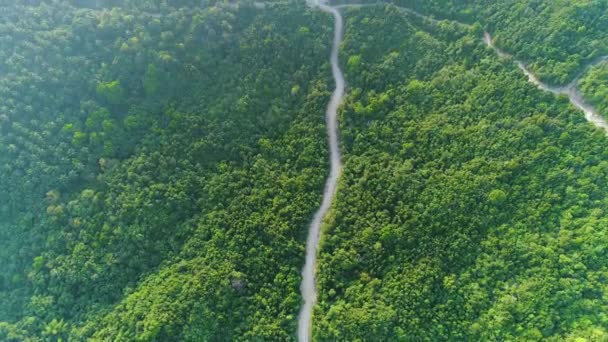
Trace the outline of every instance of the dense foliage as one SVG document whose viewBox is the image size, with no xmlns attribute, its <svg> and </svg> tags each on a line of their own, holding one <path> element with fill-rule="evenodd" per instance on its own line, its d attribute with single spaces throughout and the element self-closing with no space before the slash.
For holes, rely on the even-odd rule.
<svg viewBox="0 0 608 342">
<path fill-rule="evenodd" d="M 599 114 L 608 117 L 608 63 L 602 63 L 589 69 L 579 81 L 578 86 L 583 95 L 589 103 L 593 104 Z"/>
<path fill-rule="evenodd" d="M 543 80 L 551 84 L 564 85 L 573 80 L 586 64 L 601 56 L 608 54 L 608 37 L 605 33 L 605 29 L 608 25 L 608 1 L 573 0 L 536 1 L 524 0 L 431 0 L 427 1 L 407 0 L 393 0 L 395 4 L 402 5 L 436 17 L 454 19 L 469 23 L 478 22 L 491 32 L 496 40 L 497 45 L 513 55 L 518 59 L 530 64 L 530 68 Z"/>
<path fill-rule="evenodd" d="M 110 10 L 78 8 L 63 2 L 42 3 L 38 6 L 12 5 L 2 13 L 1 115 L 0 235 L 3 244 L 0 253 L 0 337 L 1 341 L 88 339 L 103 341 L 292 338 L 300 300 L 297 294 L 307 221 L 317 205 L 326 171 L 323 111 L 329 95 L 329 70 L 326 63 L 332 28 L 330 18 L 303 5 L 251 6 L 229 6 L 140 8 L 135 5 Z"/>
<path fill-rule="evenodd" d="M 580 72 L 584 65 L 600 56 L 608 54 L 608 37 L 605 30 L 608 25 L 608 1 L 571 0 L 537 1 L 507 0 L 509 1 L 493 1 L 493 5 L 488 5 L 486 1 L 479 1 L 476 11 L 482 13 L 483 20 L 494 34 L 498 44 L 514 54 L 521 60 L 528 61 L 532 69 L 543 79 L 554 84 L 567 84 Z"/>
<path fill-rule="evenodd" d="M 324 113 L 333 83 L 327 58 L 333 36 L 332 17 L 298 2 L 225 2 L 190 0 L 48 0 L 0 1 L 0 341 L 157 341 L 294 340 L 307 224 L 319 204 L 328 166 Z M 607 52 L 607 9 L 604 1 L 401 0 L 392 5 L 345 9 L 346 31 L 340 54 L 349 89 L 340 116 L 344 169 L 337 197 L 325 224 L 318 268 L 319 299 L 314 318 L 314 336 L 319 340 L 500 341 L 504 340 L 597 341 L 608 340 L 608 234 L 608 139 L 563 98 L 537 90 L 509 59 L 500 59 L 480 41 L 485 29 L 493 33 L 499 45 L 551 83 L 567 84 L 591 61 Z M 607 113 L 605 64 L 590 69 L 578 83 L 586 98 Z M 432 21 L 406 11 L 406 7 L 442 20 Z"/>
<path fill-rule="evenodd" d="M 394 8 L 368 7 L 348 12 L 344 56 L 350 88 L 341 118 L 345 160 L 344 175 L 333 212 L 326 222 L 319 270 L 320 304 L 316 311 L 314 335 L 320 340 L 504 341 L 509 340 L 573 340 L 580 338 L 595 341 L 608 339 L 606 263 L 608 192 L 608 143 L 602 131 L 592 126 L 565 99 L 537 90 L 509 60 L 501 61 L 479 40 L 480 32 L 474 27 L 468 30 L 448 22 L 430 25 Z"/>
</svg>

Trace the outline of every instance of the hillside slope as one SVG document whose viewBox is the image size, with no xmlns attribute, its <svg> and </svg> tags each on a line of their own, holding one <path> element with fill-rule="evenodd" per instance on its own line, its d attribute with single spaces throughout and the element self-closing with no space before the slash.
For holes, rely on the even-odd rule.
<svg viewBox="0 0 608 342">
<path fill-rule="evenodd" d="M 319 201 L 327 167 L 323 111 L 329 96 L 330 73 L 326 60 L 331 39 L 331 21 L 325 16 L 302 5 L 252 6 L 164 7 L 139 9 L 136 4 L 110 10 L 77 8 L 60 2 L 29 6 L 13 5 L 3 12 L 2 81 L 0 157 L 3 166 L 0 181 L 2 250 L 0 257 L 0 311 L 0 340 L 21 341 L 28 339 L 160 340 L 292 338 L 299 304 L 298 287 L 307 223 Z"/>
<path fill-rule="evenodd" d="M 302 2 L 127 1 L 43 0 L 17 2 L 0 0 L 0 323 L 0 341 L 295 341 L 307 228 L 320 203 L 329 168 L 324 115 L 334 83 L 328 59 L 334 30 L 331 16 Z M 599 341 L 608 339 L 607 263 L 608 143 L 605 132 L 592 126 L 566 99 L 535 88 L 510 58 L 500 58 L 483 44 L 484 29 L 494 34 L 497 44 L 549 83 L 566 84 L 578 75 L 586 63 L 608 52 L 604 30 L 608 13 L 602 1 L 416 1 L 402 0 L 393 4 L 343 9 L 346 30 L 339 57 L 347 82 L 346 99 L 338 111 L 344 167 L 333 206 L 325 220 L 317 270 L 318 301 L 313 316 L 314 340 L 499 341 Z M 605 64 L 587 72 L 578 84 L 587 100 L 604 110 Z"/>
<path fill-rule="evenodd" d="M 314 330 L 318 340 L 460 340 L 465 341 L 606 339 L 606 301 L 604 279 L 608 271 L 606 256 L 608 144 L 604 132 L 584 120 L 583 114 L 569 105 L 568 101 L 537 89 L 509 59 L 501 60 L 481 43 L 479 25 L 468 30 L 447 21 L 435 25 L 390 6 L 348 10 L 344 50 L 351 90 L 342 115 L 344 147 L 344 175 L 333 213 L 327 222 L 320 260 L 320 304 L 317 309 Z"/>
</svg>

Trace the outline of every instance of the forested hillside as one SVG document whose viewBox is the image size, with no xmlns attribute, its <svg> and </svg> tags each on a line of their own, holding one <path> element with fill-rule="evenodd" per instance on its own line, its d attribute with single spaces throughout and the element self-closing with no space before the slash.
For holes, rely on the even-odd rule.
<svg viewBox="0 0 608 342">
<path fill-rule="evenodd" d="M 598 112 L 608 118 L 608 63 L 604 63 L 595 66 L 586 71 L 582 78 L 579 80 L 578 85 L 584 97 L 597 108 Z"/>
<path fill-rule="evenodd" d="M 463 1 L 441 0 L 418 1 L 414 0 L 395 0 L 391 2 L 440 18 L 454 19 L 470 23 L 478 22 L 492 32 L 498 45 L 521 60 L 529 63 L 532 70 L 543 80 L 551 84 L 564 85 L 570 82 L 582 69 L 585 64 L 597 58 L 608 54 L 608 37 L 605 33 L 605 29 L 608 25 L 608 1 L 570 0 L 539 1 L 521 0 L 467 0 Z"/>
<path fill-rule="evenodd" d="M 1 109 L 2 115 L 0 196 L 2 200 L 0 265 L 0 336 L 2 341 L 86 339 L 109 341 L 287 338 L 293 331 L 299 305 L 298 286 L 306 223 L 320 200 L 320 190 L 326 172 L 323 111 L 328 98 L 330 80 L 326 65 L 332 22 L 321 13 L 296 4 L 265 7 L 210 5 L 200 8 L 181 7 L 88 9 L 58 2 L 31 6 L 11 5 L 2 9 Z"/>
<path fill-rule="evenodd" d="M 479 41 L 480 33 L 475 27 L 469 30 L 448 22 L 433 24 L 390 7 L 368 7 L 346 12 L 347 19 L 344 54 L 350 89 L 341 120 L 346 168 L 333 213 L 327 223 L 320 259 L 320 301 L 313 331 L 319 340 L 462 340 L 467 341 L 605 339 L 607 323 L 603 314 L 608 308 L 604 283 L 608 268 L 605 262 L 608 192 L 605 181 L 608 170 L 608 143 L 603 132 L 593 127 L 567 101 L 536 89 L 510 60 L 500 60 Z"/>
<path fill-rule="evenodd" d="M 299 291 L 308 223 L 319 206 L 329 169 L 325 112 L 334 83 L 329 62 L 334 26 L 330 15 L 301 1 L 240 2 L 139 0 L 0 0 L 0 341 L 295 341 L 298 314 L 302 301 Z M 585 70 L 587 64 L 608 53 L 608 4 L 603 1 L 399 0 L 391 4 L 342 9 L 346 33 L 340 45 L 340 60 L 348 88 L 339 115 L 343 167 L 337 195 L 324 222 L 317 269 L 317 303 L 312 320 L 314 341 L 608 341 L 608 182 L 608 138 L 564 98 L 537 89 L 510 58 L 500 58 L 481 41 L 485 30 L 493 34 L 497 46 L 525 63 L 544 81 L 565 86 L 584 72 L 577 85 L 585 99 L 608 118 L 608 69 L 604 63 Z"/>
</svg>

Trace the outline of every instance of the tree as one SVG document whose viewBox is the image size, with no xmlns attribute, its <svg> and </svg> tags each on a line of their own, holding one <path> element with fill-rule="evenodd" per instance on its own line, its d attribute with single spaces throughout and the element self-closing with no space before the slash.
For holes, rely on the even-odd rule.
<svg viewBox="0 0 608 342">
<path fill-rule="evenodd" d="M 101 82 L 97 84 L 96 91 L 98 96 L 103 100 L 112 105 L 118 105 L 123 104 L 126 100 L 126 94 L 124 88 L 121 86 L 120 81 L 116 80 L 115 81 L 105 82 Z"/>
</svg>

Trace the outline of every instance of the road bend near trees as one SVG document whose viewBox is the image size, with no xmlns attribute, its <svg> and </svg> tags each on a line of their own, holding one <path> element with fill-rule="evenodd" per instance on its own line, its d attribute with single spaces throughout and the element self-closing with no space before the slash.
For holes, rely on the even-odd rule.
<svg viewBox="0 0 608 342">
<path fill-rule="evenodd" d="M 336 193 L 338 182 L 342 169 L 342 165 L 339 145 L 337 111 L 343 99 L 345 90 L 345 82 L 343 74 L 339 66 L 339 50 L 343 35 L 343 19 L 338 9 L 331 6 L 322 0 L 314 0 L 311 5 L 333 15 L 334 19 L 334 35 L 330 58 L 330 62 L 335 85 L 329 104 L 326 110 L 326 119 L 329 148 L 330 168 L 330 173 L 325 185 L 322 203 L 315 214 L 309 228 L 306 249 L 305 263 L 302 272 L 303 279 L 300 288 L 304 303 L 299 314 L 298 325 L 298 338 L 300 342 L 309 342 L 311 333 L 312 310 L 316 301 L 316 284 L 315 273 L 317 253 L 323 219 L 329 210 Z"/>
<path fill-rule="evenodd" d="M 585 65 L 582 72 L 578 75 L 568 84 L 564 86 L 553 86 L 542 82 L 538 78 L 528 67 L 525 63 L 515 60 L 516 64 L 528 78 L 528 80 L 542 90 L 558 95 L 566 95 L 575 107 L 583 111 L 587 121 L 602 129 L 608 134 L 608 123 L 605 118 L 600 115 L 595 108 L 584 100 L 582 95 L 577 86 L 580 79 L 590 68 L 598 64 L 604 63 L 608 60 L 608 56 L 603 56 Z M 512 56 L 504 52 L 495 46 L 492 36 L 488 32 L 484 32 L 484 42 L 497 53 L 500 58 L 512 58 Z"/>
<path fill-rule="evenodd" d="M 330 173 L 325 185 L 322 203 L 315 214 L 309 228 L 306 249 L 305 262 L 302 272 L 303 279 L 300 288 L 304 304 L 301 309 L 298 321 L 298 341 L 307 342 L 311 340 L 312 313 L 316 300 L 316 280 L 315 275 L 317 252 L 320 239 L 322 222 L 330 208 L 337 191 L 338 182 L 341 174 L 342 168 L 341 156 L 339 146 L 337 111 L 343 99 L 345 92 L 345 80 L 339 65 L 339 50 L 343 35 L 343 19 L 339 9 L 350 7 L 362 7 L 384 5 L 386 4 L 381 2 L 368 4 L 346 4 L 335 6 L 330 5 L 324 0 L 311 0 L 310 5 L 331 14 L 334 18 L 334 36 L 331 50 L 330 61 L 335 87 L 325 114 L 328 135 L 330 166 Z M 577 87 L 578 82 L 587 70 L 595 65 L 608 61 L 608 56 L 604 56 L 586 65 L 583 71 L 572 82 L 565 86 L 554 86 L 543 83 L 532 73 L 525 63 L 515 60 L 518 66 L 533 84 L 543 90 L 559 95 L 566 95 L 574 106 L 583 111 L 587 120 L 596 126 L 603 129 L 608 136 L 608 121 L 601 116 L 594 107 L 586 102 Z M 502 58 L 512 58 L 512 56 L 504 52 L 494 45 L 493 37 L 486 31 L 484 37 L 484 42 Z M 396 6 L 407 13 L 430 20 L 433 24 L 441 21 L 421 14 L 407 8 Z M 463 23 L 458 23 L 465 26 L 470 26 Z"/>
</svg>

